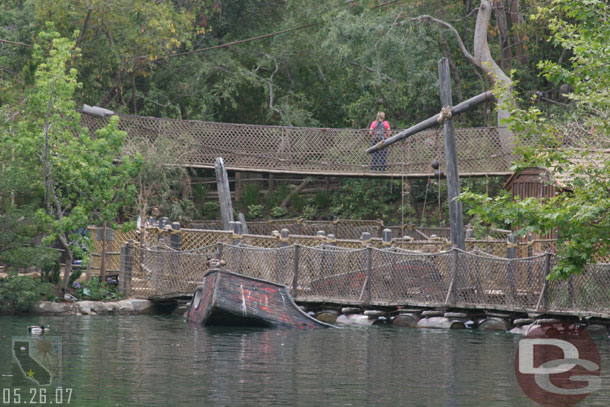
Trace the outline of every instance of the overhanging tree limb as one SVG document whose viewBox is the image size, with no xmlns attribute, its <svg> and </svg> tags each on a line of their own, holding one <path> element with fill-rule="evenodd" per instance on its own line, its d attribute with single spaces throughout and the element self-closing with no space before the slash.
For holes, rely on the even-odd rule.
<svg viewBox="0 0 610 407">
<path fill-rule="evenodd" d="M 472 63 L 478 67 L 482 70 L 487 74 L 488 70 L 469 52 L 464 43 L 460 35 L 456 29 L 450 24 L 442 20 L 436 18 L 429 15 L 422 15 L 417 17 L 411 18 L 411 21 L 428 21 L 442 26 L 449 29 L 453 33 L 463 55 Z"/>
<path fill-rule="evenodd" d="M 10 44 L 17 45 L 25 47 L 34 47 L 30 44 L 23 43 L 21 42 L 8 40 L 4 39 L 0 39 L 0 43 L 5 43 Z"/>
</svg>

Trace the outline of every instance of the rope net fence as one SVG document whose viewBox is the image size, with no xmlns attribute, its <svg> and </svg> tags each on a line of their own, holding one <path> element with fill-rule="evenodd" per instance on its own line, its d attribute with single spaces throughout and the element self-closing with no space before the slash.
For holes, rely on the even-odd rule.
<svg viewBox="0 0 610 407">
<path fill-rule="evenodd" d="M 273 231 L 279 231 L 282 229 L 287 229 L 292 233 L 296 235 L 314 235 L 319 231 L 323 231 L 327 234 L 332 234 L 338 239 L 359 239 L 364 232 L 370 233 L 372 236 L 381 237 L 381 231 L 384 227 L 382 220 L 357 220 L 339 219 L 332 221 L 314 221 L 298 219 L 272 219 L 267 221 L 249 221 L 247 224 L 248 232 L 253 235 L 271 235 Z M 222 230 L 223 226 L 221 221 L 213 220 L 199 220 L 190 222 L 189 221 L 188 228 L 193 229 L 216 230 Z"/>
<path fill-rule="evenodd" d="M 397 237 L 386 243 L 382 238 L 374 237 L 364 242 L 359 237 L 368 230 L 376 231 L 381 222 L 373 221 L 355 221 L 355 230 L 349 232 L 346 220 L 340 223 L 332 222 L 317 222 L 310 230 L 311 234 L 290 234 L 284 239 L 278 234 L 255 234 L 235 235 L 232 231 L 195 229 L 163 230 L 156 228 L 149 228 L 126 231 L 120 229 L 107 233 L 105 242 L 102 238 L 101 228 L 91 227 L 89 230 L 93 245 L 89 266 L 91 274 L 99 274 L 102 268 L 108 273 L 118 273 L 120 268 L 120 249 L 127 241 L 132 240 L 142 247 L 168 246 L 178 250 L 190 250 L 222 243 L 231 243 L 238 242 L 245 245 L 263 248 L 278 248 L 290 245 L 313 247 L 331 244 L 338 248 L 359 249 L 365 245 L 379 249 L 394 248 L 426 253 L 435 253 L 451 249 L 451 244 L 447 238 L 437 236 L 427 240 L 415 240 L 409 237 Z M 466 251 L 483 253 L 502 258 L 511 257 L 509 250 L 513 245 L 505 239 L 466 239 Z M 521 258 L 535 256 L 549 251 L 555 253 L 557 241 L 552 239 L 544 239 L 516 243 L 516 257 Z M 315 230 L 328 230 L 328 226 L 341 225 L 347 231 L 344 235 L 350 238 L 331 238 L 327 235 L 315 235 Z M 599 257 L 595 259 L 599 263 L 610 263 L 610 258 Z M 443 229 L 434 227 L 435 232 Z M 271 222 L 270 225 L 280 226 Z"/>
<path fill-rule="evenodd" d="M 327 244 L 311 246 L 295 245 L 273 248 L 264 248 L 241 244 L 219 243 L 194 250 L 179 251 L 163 246 L 152 248 L 136 247 L 132 275 L 132 293 L 143 296 L 191 293 L 202 280 L 208 259 L 221 257 L 226 269 L 246 276 L 273 281 L 288 286 L 297 301 L 386 306 L 405 305 L 481 308 L 525 312 L 545 312 L 568 313 L 586 316 L 610 317 L 610 264 L 588 265 L 583 273 L 566 281 L 547 281 L 546 277 L 554 266 L 554 259 L 551 253 L 524 258 L 508 259 L 481 252 L 467 252 L 455 249 L 433 253 L 417 252 L 393 247 L 380 249 L 375 247 L 345 248 Z"/>
</svg>

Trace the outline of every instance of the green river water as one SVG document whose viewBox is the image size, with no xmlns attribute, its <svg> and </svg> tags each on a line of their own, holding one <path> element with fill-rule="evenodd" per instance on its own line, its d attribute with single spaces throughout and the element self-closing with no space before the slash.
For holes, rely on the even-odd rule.
<svg viewBox="0 0 610 407">
<path fill-rule="evenodd" d="M 377 327 L 291 331 L 206 328 L 185 323 L 180 316 L 72 316 L 68 317 L 0 316 L 0 386 L 3 396 L 0 406 L 42 405 L 100 406 L 471 406 L 536 406 L 521 390 L 514 374 L 514 358 L 520 337 L 505 333 L 495 333 L 472 330 L 442 330 Z M 602 360 L 602 389 L 592 394 L 577 406 L 610 406 L 610 339 L 596 340 Z M 51 386 L 40 386 L 24 378 L 19 366 L 13 359 L 13 349 L 20 353 L 25 370 L 42 381 L 52 368 L 61 373 L 61 382 L 56 373 Z M 50 332 L 28 342 L 26 326 L 37 324 L 50 325 Z M 30 343 L 31 360 L 23 343 Z M 42 370 L 38 362 L 51 368 Z"/>
</svg>

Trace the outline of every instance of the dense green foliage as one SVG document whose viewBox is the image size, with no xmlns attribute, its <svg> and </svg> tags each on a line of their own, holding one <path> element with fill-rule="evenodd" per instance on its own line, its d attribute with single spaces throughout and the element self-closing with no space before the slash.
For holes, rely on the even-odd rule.
<svg viewBox="0 0 610 407">
<path fill-rule="evenodd" d="M 123 298 L 114 285 L 110 285 L 106 282 L 101 282 L 98 278 L 94 278 L 80 284 L 75 292 L 75 296 L 80 299 L 95 301 L 112 301 L 119 300 Z"/>
<path fill-rule="evenodd" d="M 7 0 L 2 5 L 1 38 L 31 44 L 48 21 L 52 21 L 62 37 L 70 38 L 78 30 L 76 41 L 83 56 L 73 61 L 83 85 L 75 95 L 79 102 L 106 107 L 118 111 L 156 116 L 244 123 L 310 125 L 329 127 L 364 127 L 378 110 L 385 110 L 394 127 L 405 127 L 438 111 L 437 62 L 442 55 L 451 58 L 455 97 L 459 102 L 491 86 L 462 54 L 451 32 L 439 26 L 411 20 L 420 15 L 427 14 L 451 22 L 471 49 L 476 2 L 448 0 L 438 2 L 404 1 L 385 4 L 375 1 L 345 2 L 341 0 L 286 2 L 267 0 L 248 0 L 233 2 L 179 0 L 154 2 L 138 0 L 127 3 L 120 0 L 62 0 L 53 2 Z M 515 68 L 524 90 L 547 90 L 546 78 L 537 76 L 533 67 L 542 58 L 559 58 L 562 49 L 539 40 L 547 34 L 545 22 L 527 18 L 540 5 L 546 5 L 548 1 L 523 2 L 494 1 L 494 13 L 489 33 L 492 52 L 505 70 Z M 33 64 L 27 48 L 8 44 L 0 54 L 1 78 L 11 91 L 2 96 L 2 104 L 18 101 L 18 79 L 24 67 L 28 72 L 24 80 L 32 82 Z M 494 124 L 487 107 L 480 107 L 474 114 L 458 118 L 459 125 Z M 290 31 L 226 47 L 208 48 L 286 30 Z M 501 43 L 511 45 L 500 52 Z M 517 10 L 509 10 L 515 2 Z"/>
<path fill-rule="evenodd" d="M 130 201 L 135 189 L 125 185 L 130 178 L 139 172 L 139 160 L 123 156 L 118 164 L 113 161 L 118 158 L 126 133 L 118 130 L 116 116 L 93 137 L 80 124 L 80 116 L 75 109 L 74 93 L 80 86 L 77 80 L 77 71 L 70 66 L 78 51 L 75 47 L 75 42 L 60 36 L 49 22 L 48 30 L 40 33 L 33 48 L 32 60 L 36 65 L 33 85 L 24 91 L 25 103 L 20 108 L 19 115 L 2 133 L 0 149 L 7 152 L 3 167 L 4 172 L 15 186 L 23 176 L 28 178 L 26 183 L 4 192 L 13 198 L 19 194 L 43 197 L 37 208 L 33 201 L 25 198 L 21 206 L 12 199 L 6 215 L 13 215 L 19 210 L 26 211 L 21 220 L 26 225 L 33 224 L 38 226 L 37 233 L 43 237 L 43 243 L 51 245 L 58 240 L 66 256 L 66 266 L 63 282 L 64 289 L 68 286 L 72 260 L 84 255 L 82 249 L 88 240 L 86 234 L 82 233 L 89 225 L 104 221 L 112 222 L 126 202 Z M 24 238 L 33 236 L 14 227 L 12 233 Z M 41 266 L 57 258 L 37 261 Z M 19 265 L 14 259 L 10 264 Z M 41 251 L 38 258 L 47 251 Z"/>
<path fill-rule="evenodd" d="M 541 9 L 537 19 L 548 19 L 553 43 L 559 45 L 571 53 L 569 67 L 563 67 L 547 59 L 539 64 L 543 75 L 557 83 L 568 82 L 575 89 L 568 96 L 574 103 L 572 114 L 590 130 L 579 135 L 582 149 L 565 148 L 563 136 L 556 131 L 561 124 L 555 118 L 547 116 L 534 105 L 528 107 L 524 101 L 512 98 L 512 115 L 508 123 L 520 140 L 538 140 L 533 146 L 520 146 L 520 159 L 515 165 L 515 170 L 530 167 L 544 168 L 550 173 L 550 183 L 559 183 L 564 192 L 543 201 L 532 198 L 514 201 L 507 193 L 494 198 L 471 193 L 465 194 L 464 198 L 472 203 L 470 212 L 486 222 L 518 226 L 520 234 L 557 232 L 558 238 L 557 264 L 551 277 L 567 278 L 572 274 L 582 272 L 585 265 L 610 255 L 610 161 L 606 151 L 595 148 L 602 142 L 610 140 L 608 117 L 610 113 L 610 55 L 607 50 L 610 33 L 610 4 L 599 1 L 572 1 L 556 0 L 550 7 Z"/>
<path fill-rule="evenodd" d="M 30 276 L 19 276 L 15 274 L 11 274 L 6 278 L 0 281 L 0 312 L 25 312 L 30 310 L 38 300 L 48 300 L 52 301 L 57 299 L 54 293 L 54 289 L 53 285 L 47 282 L 42 282 L 38 279 L 34 279 Z"/>
<path fill-rule="evenodd" d="M 218 217 L 218 204 L 207 199 L 207 187 L 189 185 L 186 170 L 166 166 L 176 152 L 175 146 L 188 140 L 155 140 L 146 145 L 124 145 L 125 134 L 117 130 L 116 121 L 93 136 L 80 127 L 78 109 L 83 103 L 105 107 L 122 113 L 239 123 L 364 128 L 380 109 L 385 111 L 393 128 L 405 128 L 439 111 L 437 62 L 442 56 L 450 59 L 454 102 L 462 101 L 493 85 L 463 54 L 451 29 L 413 18 L 426 14 L 451 24 L 472 52 L 477 2 L 460 0 L 383 2 L 375 0 L 349 1 L 337 0 L 288 2 L 273 0 L 214 1 L 82 0 L 4 0 L 0 5 L 0 226 L 7 231 L 0 239 L 0 262 L 13 267 L 52 267 L 57 255 L 33 243 L 42 236 L 47 247 L 59 240 L 70 259 L 78 255 L 86 236 L 78 231 L 92 223 L 135 220 L 155 207 L 174 220 Z M 512 72 L 516 89 L 524 100 L 509 97 L 510 127 L 518 137 L 540 140 L 536 148 L 520 148 L 521 158 L 515 169 L 533 165 L 571 173 L 571 192 L 546 203 L 512 203 L 503 197 L 490 200 L 504 180 L 463 180 L 471 191 L 464 207 L 487 223 L 499 220 L 502 226 L 521 224 L 524 231 L 557 229 L 562 239 L 559 274 L 565 275 L 580 269 L 608 238 L 596 231 L 607 230 L 607 166 L 573 166 L 575 153 L 564 150 L 553 128 L 575 118 L 594 127 L 598 140 L 587 140 L 593 145 L 609 136 L 608 4 L 600 0 L 495 0 L 488 33 L 491 54 L 505 72 Z M 446 224 L 447 205 L 445 180 L 409 180 L 408 194 L 402 195 L 400 180 L 347 180 L 342 181 L 339 191 L 291 196 L 287 206 L 281 205 L 292 191 L 284 184 L 265 196 L 256 182 L 248 183 L 236 208 L 251 218 L 272 216 L 382 218 L 388 223 Z M 496 125 L 492 105 L 483 105 L 455 119 L 457 127 Z"/>
</svg>

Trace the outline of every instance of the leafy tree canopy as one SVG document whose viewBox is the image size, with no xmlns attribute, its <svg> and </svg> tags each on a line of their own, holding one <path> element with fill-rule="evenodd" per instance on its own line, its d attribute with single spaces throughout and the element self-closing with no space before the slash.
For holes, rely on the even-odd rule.
<svg viewBox="0 0 610 407">
<path fill-rule="evenodd" d="M 507 123 L 518 138 L 520 157 L 513 168 L 518 171 L 527 167 L 539 167 L 547 170 L 553 183 L 559 183 L 566 192 L 542 201 L 532 198 L 514 200 L 507 194 L 494 198 L 466 192 L 462 198 L 472 203 L 470 212 L 484 221 L 502 225 L 518 225 L 520 235 L 530 232 L 543 234 L 556 230 L 558 237 L 557 264 L 551 277 L 567 278 L 573 274 L 582 272 L 585 265 L 610 255 L 610 161 L 607 150 L 610 131 L 608 124 L 610 77 L 610 54 L 606 51 L 610 30 L 610 7 L 607 2 L 582 0 L 576 1 L 555 0 L 547 7 L 540 9 L 536 18 L 547 20 L 552 33 L 551 42 L 562 47 L 570 52 L 570 67 L 564 67 L 547 59 L 539 63 L 542 75 L 558 83 L 570 83 L 574 91 L 567 96 L 576 104 L 572 114 L 586 131 L 578 133 L 579 148 L 567 148 L 564 143 L 566 137 L 572 136 L 561 131 L 565 123 L 558 123 L 535 106 L 519 107 L 526 104 L 514 95 L 511 103 L 512 117 Z M 577 126 L 571 131 L 579 131 Z"/>
</svg>

